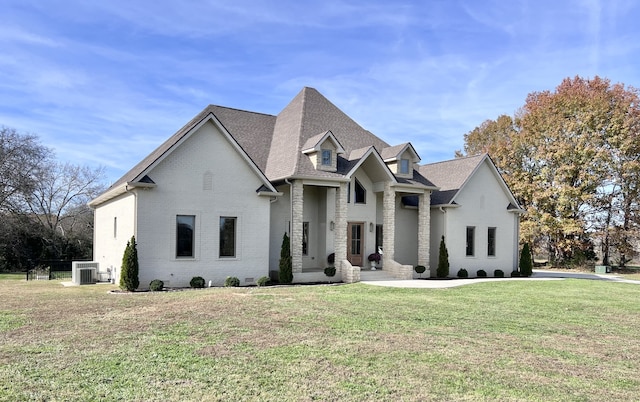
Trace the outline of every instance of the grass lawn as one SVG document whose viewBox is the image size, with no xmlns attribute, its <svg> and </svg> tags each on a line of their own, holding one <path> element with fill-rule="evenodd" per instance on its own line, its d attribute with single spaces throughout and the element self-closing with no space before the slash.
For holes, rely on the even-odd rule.
<svg viewBox="0 0 640 402">
<path fill-rule="evenodd" d="M 0 400 L 88 401 L 93 400 L 226 400 L 300 400 L 405 401 L 424 400 L 519 400 L 570 401 L 637 400 L 640 394 L 640 302 L 640 285 L 586 280 L 488 282 L 448 289 L 393 289 L 356 284 L 352 285 L 251 288 L 218 288 L 179 292 L 108 294 L 113 285 L 62 287 L 59 281 L 26 282 L 22 276 L 0 275 Z"/>
</svg>

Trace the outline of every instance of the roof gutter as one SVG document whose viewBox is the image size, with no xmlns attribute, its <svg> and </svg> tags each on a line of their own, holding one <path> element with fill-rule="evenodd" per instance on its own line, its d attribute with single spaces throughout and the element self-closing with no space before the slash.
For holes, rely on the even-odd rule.
<svg viewBox="0 0 640 402">
<path fill-rule="evenodd" d="M 108 201 L 128 192 L 132 189 L 137 188 L 153 188 L 157 186 L 155 183 L 129 182 L 125 182 L 119 186 L 112 189 L 108 190 L 92 200 L 88 203 L 89 207 L 94 208 Z"/>
</svg>

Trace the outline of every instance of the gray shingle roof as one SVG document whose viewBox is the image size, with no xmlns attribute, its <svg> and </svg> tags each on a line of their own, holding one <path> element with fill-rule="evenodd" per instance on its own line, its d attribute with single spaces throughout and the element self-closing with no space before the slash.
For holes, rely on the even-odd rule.
<svg viewBox="0 0 640 402">
<path fill-rule="evenodd" d="M 266 166 L 266 153 L 262 150 L 269 149 L 276 117 L 269 115 L 218 106 L 209 105 L 179 130 L 113 184 L 109 188 L 115 188 L 125 183 L 133 181 L 157 160 L 172 149 L 191 129 L 197 125 L 212 112 L 250 157 L 263 172 Z"/>
<path fill-rule="evenodd" d="M 386 142 L 364 129 L 334 105 L 316 90 L 312 88 L 305 87 L 277 116 L 266 172 L 267 177 L 274 180 L 292 176 L 341 177 L 336 173 L 319 171 L 314 168 L 308 157 L 301 153 L 302 147 L 309 139 L 330 130 L 343 147 L 347 155 L 353 150 L 373 146 L 379 151 L 390 146 Z"/>
<path fill-rule="evenodd" d="M 419 170 L 422 175 L 430 180 L 436 186 L 441 189 L 432 193 L 431 200 L 432 205 L 440 205 L 449 204 L 480 163 L 484 160 L 486 154 L 456 159 L 446 161 L 428 164 L 420 166 Z"/>
<path fill-rule="evenodd" d="M 294 176 L 328 178 L 340 178 L 356 161 L 357 155 L 363 156 L 372 145 L 380 155 L 396 156 L 408 143 L 392 146 L 359 125 L 313 88 L 304 87 L 277 116 L 212 105 L 208 106 L 111 186 L 110 189 L 114 188 L 137 179 L 156 161 L 172 149 L 186 135 L 196 126 L 211 114 L 215 116 L 245 152 L 271 182 Z M 329 130 L 343 148 L 348 160 L 338 157 L 338 172 L 331 172 L 316 170 L 307 156 L 302 153 L 303 148 L 320 138 Z M 403 179 L 398 181 L 407 184 L 417 184 L 433 186 L 432 180 L 427 180 L 425 173 L 417 172 L 412 179 Z"/>
</svg>

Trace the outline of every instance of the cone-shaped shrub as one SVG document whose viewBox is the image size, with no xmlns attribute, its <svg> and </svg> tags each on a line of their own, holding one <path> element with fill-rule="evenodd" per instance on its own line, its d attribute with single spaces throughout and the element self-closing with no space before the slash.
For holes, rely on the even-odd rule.
<svg viewBox="0 0 640 402">
<path fill-rule="evenodd" d="M 128 291 L 133 291 L 137 289 L 139 285 L 139 269 L 137 251 L 135 237 L 133 236 L 128 242 L 123 255 L 119 286 L 122 289 Z"/>
<path fill-rule="evenodd" d="M 292 261 L 290 253 L 290 241 L 288 235 L 285 233 L 283 237 L 279 265 L 279 282 L 282 284 L 288 284 L 292 283 L 293 279 L 292 266 Z"/>
<path fill-rule="evenodd" d="M 445 240 L 444 236 L 442 236 L 439 249 L 439 253 L 438 264 L 436 274 L 438 278 L 446 278 L 449 274 L 449 269 L 448 252 L 445 244 Z"/>
<path fill-rule="evenodd" d="M 533 264 L 530 249 L 528 243 L 525 243 L 522 249 L 519 264 L 520 271 L 520 275 L 528 277 L 532 275 Z"/>
</svg>

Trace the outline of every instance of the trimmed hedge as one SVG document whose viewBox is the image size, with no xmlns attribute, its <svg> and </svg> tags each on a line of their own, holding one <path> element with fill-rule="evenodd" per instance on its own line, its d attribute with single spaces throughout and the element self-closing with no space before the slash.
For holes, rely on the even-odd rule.
<svg viewBox="0 0 640 402">
<path fill-rule="evenodd" d="M 225 279 L 225 287 L 238 287 L 240 286 L 240 282 L 239 278 L 230 276 Z"/>
<path fill-rule="evenodd" d="M 327 267 L 325 268 L 324 269 L 324 274 L 329 277 L 331 277 L 335 276 L 336 272 L 336 268 L 334 267 Z"/>
<path fill-rule="evenodd" d="M 150 282 L 149 289 L 152 291 L 162 291 L 164 288 L 164 283 L 162 280 L 156 279 Z"/>
<path fill-rule="evenodd" d="M 205 279 L 199 276 L 195 276 L 197 277 L 193 277 L 190 282 L 190 286 L 193 288 L 204 288 L 205 286 Z"/>
<path fill-rule="evenodd" d="M 468 278 L 468 271 L 466 269 L 462 268 L 457 272 L 457 276 L 460 278 Z"/>
</svg>

